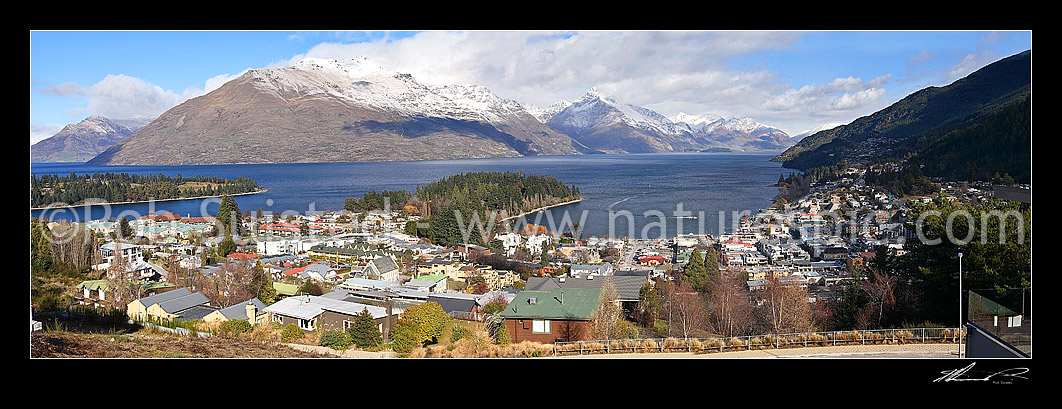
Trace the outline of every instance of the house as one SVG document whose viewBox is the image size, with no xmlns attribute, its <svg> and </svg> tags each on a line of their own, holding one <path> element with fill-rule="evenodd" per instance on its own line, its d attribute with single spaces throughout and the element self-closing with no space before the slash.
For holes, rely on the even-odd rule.
<svg viewBox="0 0 1062 409">
<path fill-rule="evenodd" d="M 468 320 L 478 320 L 482 318 L 477 301 L 478 296 L 473 294 L 448 292 L 446 293 L 437 293 L 429 294 L 427 298 L 427 302 L 437 302 L 447 314 L 454 318 Z"/>
<path fill-rule="evenodd" d="M 572 264 L 568 275 L 574 276 L 578 276 L 594 274 L 599 276 L 604 275 L 611 275 L 614 270 L 612 264 L 608 263 L 596 264 L 591 265 L 583 264 Z"/>
<path fill-rule="evenodd" d="M 276 298 L 281 299 L 287 297 L 296 295 L 298 291 L 299 285 L 285 283 L 274 281 L 271 283 L 276 291 Z"/>
<path fill-rule="evenodd" d="M 400 270 L 398 265 L 394 258 L 390 256 L 380 256 L 365 265 L 361 271 L 355 276 L 371 279 L 396 283 L 400 280 Z"/>
<path fill-rule="evenodd" d="M 96 307 L 115 307 L 115 303 L 121 300 L 116 300 L 116 293 L 109 288 L 108 280 L 102 279 L 100 280 L 89 280 L 79 283 L 75 288 L 81 291 L 82 296 L 78 304 L 87 305 L 92 305 Z M 141 281 L 136 284 L 140 286 L 141 290 L 151 295 L 172 289 L 174 284 L 166 282 Z M 110 297 L 106 294 L 111 291 Z"/>
<path fill-rule="evenodd" d="M 271 322 L 286 326 L 291 323 L 308 332 L 319 328 L 330 330 L 344 331 L 354 323 L 357 315 L 366 310 L 372 315 L 385 339 L 389 339 L 389 322 L 393 322 L 395 312 L 386 308 L 334 299 L 322 296 L 299 295 L 286 298 L 264 308 Z"/>
<path fill-rule="evenodd" d="M 551 290 L 526 290 L 519 292 L 500 315 L 509 331 L 511 342 L 516 343 L 527 341 L 549 343 L 587 340 L 593 338 L 590 323 L 591 316 L 598 306 L 599 288 L 556 288 Z"/>
<path fill-rule="evenodd" d="M 405 287 L 420 291 L 429 292 L 441 292 L 446 290 L 448 278 L 446 275 L 435 274 L 431 275 L 426 275 L 412 279 L 402 285 Z"/>
<path fill-rule="evenodd" d="M 200 292 L 192 292 L 186 286 L 170 291 L 137 299 L 127 305 L 127 315 L 132 319 L 141 321 L 156 320 L 173 320 L 177 319 L 187 321 L 201 319 L 218 308 L 209 305 L 210 300 Z"/>
<path fill-rule="evenodd" d="M 307 266 L 302 269 L 298 277 L 305 280 L 307 279 L 320 282 L 329 281 L 335 281 L 338 277 L 337 272 L 332 267 L 325 263 L 315 263 Z"/>
<path fill-rule="evenodd" d="M 265 304 L 256 297 L 244 302 L 238 303 L 228 307 L 216 310 L 203 317 L 203 321 L 208 323 L 217 322 L 222 322 L 239 319 L 246 320 L 253 325 L 260 323 L 265 315 Z"/>
<path fill-rule="evenodd" d="M 639 300 L 641 288 L 645 285 L 650 283 L 649 274 L 644 271 L 639 273 L 627 273 L 619 275 L 605 276 L 586 275 L 579 277 L 529 277 L 523 289 L 528 290 L 551 291 L 555 289 L 600 289 L 605 282 L 611 282 L 616 290 L 617 302 L 625 312 L 633 312 Z"/>
</svg>

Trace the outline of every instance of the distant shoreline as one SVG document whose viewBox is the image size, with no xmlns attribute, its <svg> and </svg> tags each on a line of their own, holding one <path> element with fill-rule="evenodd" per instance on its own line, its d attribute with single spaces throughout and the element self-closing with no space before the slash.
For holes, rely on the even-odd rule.
<svg viewBox="0 0 1062 409">
<path fill-rule="evenodd" d="M 99 202 L 64 205 L 51 205 L 43 207 L 31 207 L 30 210 L 43 210 L 60 209 L 81 207 L 90 206 L 105 206 L 131 204 L 135 204 L 172 201 L 187 200 L 192 200 L 223 197 L 224 195 L 234 196 L 250 195 L 269 192 L 266 188 L 251 192 L 227 194 L 223 195 L 201 196 L 184 197 L 164 199 L 155 199 L 143 201 L 109 202 Z"/>
</svg>

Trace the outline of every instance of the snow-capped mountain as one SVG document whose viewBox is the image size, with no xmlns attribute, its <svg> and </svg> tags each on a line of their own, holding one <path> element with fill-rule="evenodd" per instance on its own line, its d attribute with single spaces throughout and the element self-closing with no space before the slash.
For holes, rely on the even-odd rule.
<svg viewBox="0 0 1062 409">
<path fill-rule="evenodd" d="M 151 122 L 152 118 L 112 119 L 97 115 L 92 115 L 78 123 L 65 126 L 61 131 L 50 137 L 30 146 L 30 163 L 53 162 L 83 162 L 92 158 L 121 140 L 131 135 L 140 128 Z"/>
<path fill-rule="evenodd" d="M 189 100 L 166 112 L 154 122 L 91 161 L 100 164 L 282 163 L 289 162 L 377 161 L 572 154 L 592 151 L 567 136 L 545 126 L 514 101 L 499 98 L 484 87 L 468 85 L 429 86 L 416 81 L 411 75 L 390 71 L 364 57 L 343 61 L 309 58 L 288 67 L 251 70 L 206 95 Z"/>
<path fill-rule="evenodd" d="M 792 136 L 794 142 L 798 141 L 806 137 L 822 131 L 832 129 L 845 124 L 843 123 L 828 123 L 813 129 L 804 131 Z"/>
<path fill-rule="evenodd" d="M 622 103 L 603 95 L 595 89 L 591 89 L 577 102 L 554 105 L 551 110 L 544 110 L 538 114 L 547 125 L 572 137 L 589 147 L 605 151 L 638 152 L 698 151 L 707 150 L 781 150 L 791 145 L 790 138 L 782 130 L 761 124 L 749 118 L 736 118 L 726 119 L 714 114 L 696 115 L 680 114 L 673 120 L 655 111 L 635 105 Z"/>
</svg>

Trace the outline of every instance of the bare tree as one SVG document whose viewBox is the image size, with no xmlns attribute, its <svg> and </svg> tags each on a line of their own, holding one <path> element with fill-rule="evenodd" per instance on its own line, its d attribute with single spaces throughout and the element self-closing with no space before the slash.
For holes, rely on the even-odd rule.
<svg viewBox="0 0 1062 409">
<path fill-rule="evenodd" d="M 106 279 L 109 287 L 114 291 L 115 301 L 115 306 L 120 306 L 139 298 L 139 277 L 135 277 L 136 272 L 128 270 L 126 261 L 123 252 L 123 243 L 115 240 L 112 255 L 112 260 L 106 274 Z"/>
<path fill-rule="evenodd" d="M 813 330 L 813 313 L 806 288 L 800 285 L 783 283 L 776 276 L 772 276 L 767 281 L 765 288 L 759 294 L 759 303 L 761 310 L 761 316 L 765 323 L 768 330 L 774 333 L 808 332 Z"/>
<path fill-rule="evenodd" d="M 56 260 L 65 265 L 75 270 L 81 270 L 90 266 L 98 259 L 98 254 L 92 234 L 83 224 L 61 221 L 52 226 L 49 244 L 50 250 Z"/>
<path fill-rule="evenodd" d="M 229 261 L 222 263 L 217 274 L 211 277 L 206 277 L 205 285 L 201 291 L 211 300 L 212 304 L 224 308 L 247 300 L 257 295 L 253 288 L 253 282 L 254 276 L 252 266 L 246 261 Z"/>
<path fill-rule="evenodd" d="M 861 285 L 861 287 L 867 297 L 867 303 L 860 312 L 858 321 L 862 328 L 870 328 L 870 321 L 874 322 L 874 327 L 880 329 L 884 315 L 894 307 L 896 300 L 894 294 L 894 288 L 896 281 L 896 277 L 880 273 L 872 268 L 867 278 Z"/>
<path fill-rule="evenodd" d="M 601 287 L 597 309 L 592 313 L 590 322 L 594 339 L 604 340 L 608 340 L 612 339 L 618 335 L 619 324 L 622 319 L 623 314 L 618 302 L 618 294 L 615 286 L 610 278 L 604 278 Z"/>
<path fill-rule="evenodd" d="M 669 333 L 676 331 L 684 338 L 689 338 L 693 336 L 696 330 L 703 329 L 703 325 L 707 320 L 707 311 L 702 294 L 687 283 L 676 283 L 672 281 L 665 286 L 666 311 L 668 315 Z"/>
<path fill-rule="evenodd" d="M 724 273 L 716 280 L 711 281 L 709 290 L 711 305 L 711 312 L 710 321 L 713 332 L 728 337 L 749 335 L 753 328 L 752 324 L 754 313 L 754 307 L 749 297 L 749 293 L 740 282 L 741 277 L 731 274 Z"/>
</svg>

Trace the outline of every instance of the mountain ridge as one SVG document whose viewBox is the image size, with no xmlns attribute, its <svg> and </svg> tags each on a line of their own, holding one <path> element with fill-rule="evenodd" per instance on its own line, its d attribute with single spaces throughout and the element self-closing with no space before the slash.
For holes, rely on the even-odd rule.
<svg viewBox="0 0 1062 409">
<path fill-rule="evenodd" d="M 800 170 L 835 165 L 844 161 L 852 163 L 867 163 L 883 160 L 898 160 L 934 150 L 934 135 L 946 134 L 954 130 L 976 128 L 978 123 L 994 120 L 992 116 L 1027 100 L 1031 92 L 1031 49 L 999 60 L 945 86 L 923 88 L 883 109 L 840 126 L 809 135 L 771 160 L 783 162 L 783 167 Z M 1010 138 L 1031 148 L 1031 133 Z M 981 141 L 992 136 L 983 134 L 966 142 Z M 968 160 L 964 163 L 955 163 L 948 166 L 977 166 Z M 1018 126 L 1016 132 L 1029 132 Z"/>
<path fill-rule="evenodd" d="M 137 130 L 150 122 L 151 118 L 112 119 L 98 115 L 92 115 L 77 123 L 65 125 L 59 132 L 30 146 L 30 163 L 57 162 L 84 162 L 98 155 L 119 141 L 132 135 Z"/>
<path fill-rule="evenodd" d="M 431 87 L 420 83 L 407 74 L 388 72 L 362 59 L 345 64 L 335 60 L 306 59 L 292 67 L 251 70 L 208 94 L 191 99 L 171 109 L 130 137 L 90 160 L 89 164 L 197 164 L 386 161 L 576 154 L 593 152 L 567 136 L 545 127 L 517 104 L 500 99 L 485 89 L 473 86 Z"/>
</svg>

